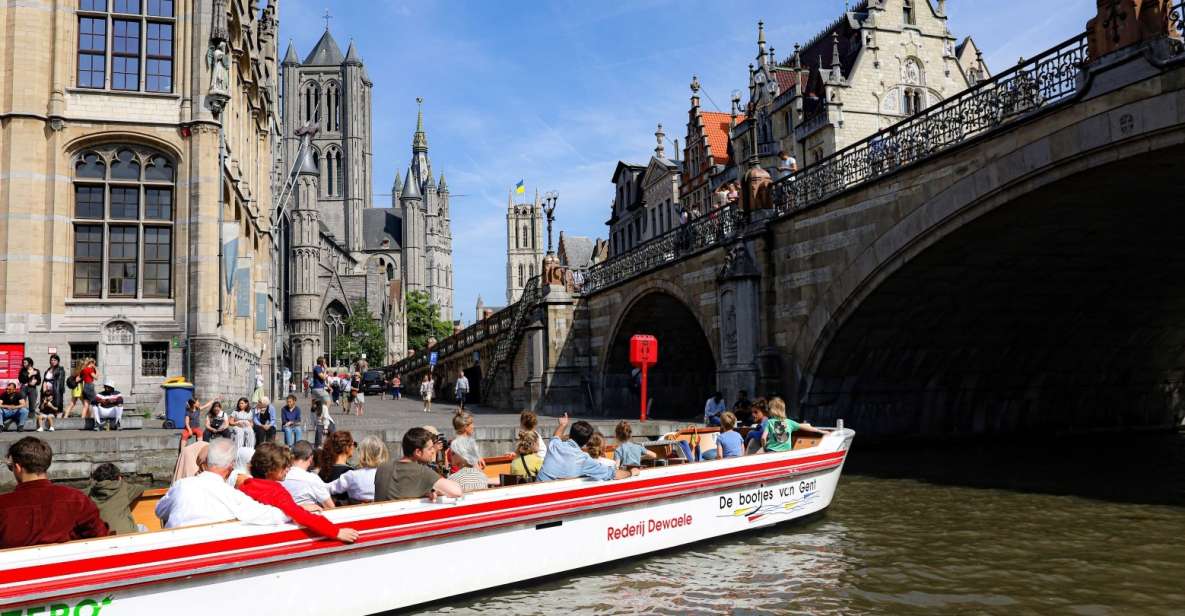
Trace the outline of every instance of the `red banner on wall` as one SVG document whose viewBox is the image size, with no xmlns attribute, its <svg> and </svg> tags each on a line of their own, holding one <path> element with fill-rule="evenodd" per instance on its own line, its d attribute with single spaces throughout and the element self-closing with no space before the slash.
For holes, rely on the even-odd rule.
<svg viewBox="0 0 1185 616">
<path fill-rule="evenodd" d="M 24 344 L 0 343 L 0 385 L 6 384 L 10 380 L 15 382 L 17 380 L 19 371 L 24 357 Z"/>
</svg>

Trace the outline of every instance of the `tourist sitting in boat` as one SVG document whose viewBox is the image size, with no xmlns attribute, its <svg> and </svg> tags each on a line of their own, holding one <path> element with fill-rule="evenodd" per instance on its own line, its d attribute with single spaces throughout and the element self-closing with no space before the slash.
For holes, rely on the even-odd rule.
<svg viewBox="0 0 1185 616">
<path fill-rule="evenodd" d="M 19 439 L 8 448 L 6 463 L 18 484 L 10 493 L 0 495 L 0 548 L 8 548 L 60 543 L 78 539 L 107 536 L 109 531 L 96 506 L 85 494 L 73 488 L 51 484 L 47 474 L 52 461 L 52 450 L 46 442 L 32 436 Z"/>
<path fill-rule="evenodd" d="M 278 419 L 276 410 L 271 404 L 270 398 L 266 395 L 262 395 L 257 402 L 253 415 L 253 424 L 252 428 L 254 433 L 256 443 L 273 443 L 277 432 L 276 424 Z"/>
<path fill-rule="evenodd" d="M 450 459 L 453 466 L 456 470 L 449 475 L 448 479 L 457 483 L 462 489 L 464 493 L 488 488 L 488 480 L 485 474 L 476 467 L 482 463 L 476 440 L 469 436 L 460 436 L 452 442 L 450 449 Z M 468 426 L 471 434 L 472 428 L 472 418 L 470 415 Z M 453 419 L 455 424 L 462 414 L 458 413 L 457 418 Z"/>
<path fill-rule="evenodd" d="M 539 470 L 543 464 L 543 460 L 538 454 L 538 432 L 532 431 L 519 431 L 515 447 L 514 456 L 509 467 L 510 474 L 519 477 L 523 477 L 530 481 L 535 481 Z"/>
<path fill-rule="evenodd" d="M 718 426 L 720 423 L 719 418 L 720 414 L 727 410 L 727 406 L 724 400 L 723 392 L 717 391 L 705 402 L 704 419 L 704 424 L 708 426 Z"/>
<path fill-rule="evenodd" d="M 523 410 L 520 414 L 520 419 L 519 434 L 525 433 L 529 433 L 533 435 L 537 443 L 537 447 L 536 454 L 542 459 L 545 455 L 547 446 L 543 438 L 537 430 L 538 422 L 538 418 L 536 414 L 529 410 Z"/>
<path fill-rule="evenodd" d="M 715 458 L 720 459 L 744 456 L 744 444 L 742 436 L 735 429 L 738 420 L 735 414 L 729 410 L 721 415 L 721 432 L 717 435 L 716 442 Z"/>
<path fill-rule="evenodd" d="M 237 448 L 232 440 L 219 438 L 212 441 L 207 450 L 205 469 L 196 476 L 176 481 L 156 506 L 155 512 L 165 528 L 173 528 L 233 520 L 255 525 L 271 525 L 287 523 L 289 517 L 277 508 L 259 503 L 226 483 L 233 469 Z"/>
<path fill-rule="evenodd" d="M 604 436 L 598 431 L 594 431 L 583 449 L 593 460 L 610 468 L 617 468 L 617 463 L 615 459 L 605 457 L 606 442 Z"/>
<path fill-rule="evenodd" d="M 476 452 L 479 450 L 475 437 L 474 419 L 471 414 L 462 410 L 458 410 L 453 417 L 452 422 L 456 435 L 450 447 L 450 452 L 460 450 Z M 478 454 L 476 461 L 470 460 L 468 465 L 480 470 L 485 468 L 485 463 Z M 454 461 L 451 465 L 454 472 L 460 469 L 462 465 Z"/>
<path fill-rule="evenodd" d="M 90 474 L 93 482 L 88 494 L 95 503 L 103 520 L 114 534 L 131 534 L 142 531 L 134 521 L 131 510 L 134 502 L 142 495 L 146 487 L 128 484 L 117 465 L 110 463 L 102 463 Z"/>
<path fill-rule="evenodd" d="M 566 412 L 559 420 L 559 424 L 548 445 L 547 454 L 538 474 L 538 481 L 546 481 L 581 477 L 599 480 L 621 479 L 636 476 L 640 471 L 636 468 L 627 470 L 608 467 L 594 460 L 581 449 L 586 444 L 595 431 L 592 425 L 583 420 L 573 423 L 567 441 L 562 437 L 570 421 Z"/>
<path fill-rule="evenodd" d="M 642 459 L 653 459 L 657 457 L 655 453 L 631 441 L 632 433 L 632 427 L 629 421 L 621 420 L 615 428 L 615 434 L 617 445 L 614 452 L 614 456 L 619 466 L 625 468 L 642 466 Z"/>
<path fill-rule="evenodd" d="M 237 488 L 250 476 L 250 461 L 254 454 L 254 448 L 239 447 L 236 451 L 234 464 L 231 473 L 227 479 L 227 483 L 232 487 Z"/>
<path fill-rule="evenodd" d="M 333 483 L 337 478 L 355 469 L 350 464 L 350 458 L 354 457 L 354 450 L 357 445 L 354 441 L 354 435 L 347 430 L 330 434 L 317 457 L 317 473 L 325 483 Z M 339 494 L 333 494 L 333 501 L 339 505 L 348 505 L 351 498 L 343 491 Z"/>
<path fill-rule="evenodd" d="M 205 465 L 208 443 L 204 441 L 199 441 L 182 447 L 174 471 L 173 484 L 181 479 L 195 476 L 201 472 L 201 468 Z"/>
<path fill-rule="evenodd" d="M 255 444 L 255 438 L 253 418 L 254 414 L 247 397 L 240 397 L 236 403 L 236 407 L 230 416 L 231 436 L 238 447 L 254 449 Z"/>
<path fill-rule="evenodd" d="M 306 440 L 299 440 L 291 448 L 293 462 L 282 481 L 283 486 L 287 489 L 297 504 L 303 506 L 312 505 L 322 509 L 332 509 L 335 505 L 329 487 L 323 482 L 319 476 L 309 471 L 314 457 L 314 446 Z"/>
<path fill-rule="evenodd" d="M 387 447 L 377 436 L 369 435 L 362 440 L 358 447 L 359 457 L 359 467 L 342 474 L 329 485 L 330 492 L 335 494 L 344 493 L 348 496 L 348 504 L 353 504 L 371 502 L 375 499 L 375 475 L 377 467 L 390 459 Z"/>
<path fill-rule="evenodd" d="M 109 422 L 110 430 L 120 430 L 120 424 L 124 408 L 124 402 L 121 392 L 115 389 L 115 382 L 109 379 L 104 382 L 102 391 L 96 394 L 94 407 L 95 411 L 93 430 L 99 431 L 105 422 Z"/>
<path fill-rule="evenodd" d="M 813 428 L 809 423 L 800 423 L 787 418 L 785 403 L 781 398 L 775 397 L 768 402 L 770 417 L 765 423 L 762 443 L 766 452 L 779 452 L 790 451 L 793 445 L 792 440 L 792 433 L 801 428 Z"/>
<path fill-rule="evenodd" d="M 764 429 L 765 423 L 768 417 L 768 402 L 763 398 L 756 398 L 751 405 L 752 421 L 751 427 L 745 437 L 746 447 L 746 454 L 752 454 L 757 453 L 762 450 Z"/>
<path fill-rule="evenodd" d="M 231 438 L 230 423 L 229 418 L 223 409 L 221 401 L 214 401 L 211 405 L 206 417 L 205 424 L 205 431 L 202 438 L 208 442 L 218 438 Z"/>
<path fill-rule="evenodd" d="M 242 484 L 240 490 L 260 503 L 278 508 L 286 514 L 294 523 L 307 528 L 325 537 L 334 538 L 346 543 L 352 543 L 358 539 L 358 533 L 354 528 L 342 527 L 333 523 L 323 516 L 311 513 L 298 505 L 291 495 L 280 482 L 293 466 L 293 456 L 287 447 L 265 442 L 258 446 L 250 462 L 251 477 Z"/>
<path fill-rule="evenodd" d="M 379 466 L 375 475 L 375 488 L 374 497 L 376 501 L 426 497 L 434 498 L 439 494 L 455 498 L 462 496 L 462 487 L 455 482 L 442 477 L 428 465 L 437 459 L 439 443 L 435 435 L 424 428 L 415 427 L 408 430 L 402 438 L 401 446 L 403 457 L 398 460 L 391 460 Z"/>
</svg>

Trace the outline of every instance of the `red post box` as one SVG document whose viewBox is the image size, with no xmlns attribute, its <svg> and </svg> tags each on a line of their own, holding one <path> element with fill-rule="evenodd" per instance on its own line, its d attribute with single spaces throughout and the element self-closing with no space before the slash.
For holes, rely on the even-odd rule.
<svg viewBox="0 0 1185 616">
<path fill-rule="evenodd" d="M 641 371 L 641 383 L 640 388 L 641 402 L 640 421 L 646 421 L 648 404 L 648 368 L 658 362 L 658 341 L 653 335 L 638 334 L 632 336 L 630 340 L 630 362 Z"/>
</svg>

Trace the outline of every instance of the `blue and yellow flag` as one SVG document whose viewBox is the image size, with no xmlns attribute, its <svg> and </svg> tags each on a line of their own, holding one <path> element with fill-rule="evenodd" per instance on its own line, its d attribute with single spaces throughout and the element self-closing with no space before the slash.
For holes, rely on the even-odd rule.
<svg viewBox="0 0 1185 616">
<path fill-rule="evenodd" d="M 515 187 L 515 194 L 525 194 L 525 185 L 524 180 L 519 180 Z"/>
</svg>

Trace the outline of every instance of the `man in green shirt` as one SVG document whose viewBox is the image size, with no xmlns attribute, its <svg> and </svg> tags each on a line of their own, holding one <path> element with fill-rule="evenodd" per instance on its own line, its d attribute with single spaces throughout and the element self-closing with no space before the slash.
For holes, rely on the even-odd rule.
<svg viewBox="0 0 1185 616">
<path fill-rule="evenodd" d="M 389 460 L 376 469 L 374 502 L 409 498 L 434 497 L 441 494 L 455 498 L 462 496 L 462 487 L 455 482 L 442 477 L 426 464 L 435 460 L 439 445 L 431 432 L 419 427 L 408 429 L 402 439 L 403 458 L 396 460 Z"/>
</svg>

